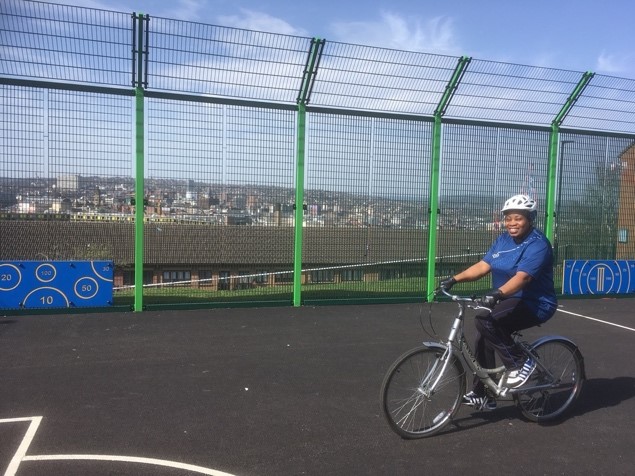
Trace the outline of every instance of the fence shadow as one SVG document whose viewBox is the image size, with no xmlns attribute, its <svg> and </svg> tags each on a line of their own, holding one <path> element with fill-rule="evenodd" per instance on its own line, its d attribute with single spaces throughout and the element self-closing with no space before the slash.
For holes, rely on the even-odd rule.
<svg viewBox="0 0 635 476">
<path fill-rule="evenodd" d="M 9 319 L 5 317 L 7 316 L 0 316 L 0 335 L 4 334 L 9 328 L 9 324 L 14 324 L 18 321 L 15 319 Z"/>
</svg>

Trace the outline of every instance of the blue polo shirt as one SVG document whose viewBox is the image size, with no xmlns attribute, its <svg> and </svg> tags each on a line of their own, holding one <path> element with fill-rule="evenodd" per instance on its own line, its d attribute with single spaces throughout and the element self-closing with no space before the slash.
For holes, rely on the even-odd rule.
<svg viewBox="0 0 635 476">
<path fill-rule="evenodd" d="M 534 228 L 519 244 L 506 232 L 497 238 L 483 259 L 491 268 L 493 288 L 499 288 L 515 275 L 519 271 L 525 272 L 534 278 L 525 287 L 510 297 L 520 297 L 542 322 L 552 317 L 557 307 L 557 299 L 555 293 L 553 278 L 553 256 L 551 244 L 545 235 L 540 231 Z"/>
</svg>

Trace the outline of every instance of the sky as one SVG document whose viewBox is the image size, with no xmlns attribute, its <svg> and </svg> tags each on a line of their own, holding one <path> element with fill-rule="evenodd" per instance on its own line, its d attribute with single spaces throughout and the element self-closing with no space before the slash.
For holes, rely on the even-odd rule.
<svg viewBox="0 0 635 476">
<path fill-rule="evenodd" d="M 455 56 L 465 55 L 477 59 L 579 71 L 592 71 L 599 74 L 635 79 L 635 40 L 632 35 L 635 4 L 634 0 L 445 0 L 441 1 L 411 0 L 323 0 L 308 2 L 280 0 L 60 0 L 48 3 L 73 5 L 125 12 L 143 13 L 152 16 L 306 37 L 316 37 L 339 42 Z"/>
</svg>

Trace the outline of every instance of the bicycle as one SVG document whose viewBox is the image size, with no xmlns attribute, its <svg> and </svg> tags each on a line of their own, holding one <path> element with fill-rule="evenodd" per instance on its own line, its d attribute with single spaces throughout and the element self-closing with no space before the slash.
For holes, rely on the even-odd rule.
<svg viewBox="0 0 635 476">
<path fill-rule="evenodd" d="M 428 437 L 437 433 L 450 423 L 460 409 L 466 389 L 468 373 L 475 375 L 481 380 L 494 398 L 499 399 L 510 395 L 521 412 L 528 420 L 541 423 L 554 421 L 562 417 L 578 397 L 585 379 L 584 359 L 577 345 L 566 337 L 552 335 L 542 337 L 530 344 L 521 339 L 521 334 L 515 333 L 514 338 L 526 355 L 535 359 L 537 366 L 527 383 L 517 388 L 508 388 L 505 384 L 506 374 L 504 366 L 491 369 L 480 367 L 466 340 L 463 332 L 466 309 L 485 309 L 475 297 L 453 295 L 443 290 L 436 290 L 442 292 L 458 305 L 458 312 L 452 324 L 447 341 L 427 342 L 401 355 L 389 368 L 382 383 L 380 395 L 382 410 L 392 430 L 405 439 Z"/>
</svg>

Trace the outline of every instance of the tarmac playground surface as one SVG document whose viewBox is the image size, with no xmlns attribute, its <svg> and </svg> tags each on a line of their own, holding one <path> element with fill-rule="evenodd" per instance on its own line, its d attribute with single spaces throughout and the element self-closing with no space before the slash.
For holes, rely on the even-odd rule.
<svg viewBox="0 0 635 476">
<path fill-rule="evenodd" d="M 440 474 L 635 475 L 635 299 L 562 300 L 556 316 L 544 326 L 524 332 L 527 341 L 544 334 L 562 334 L 577 343 L 585 358 L 587 381 L 569 416 L 556 425 L 540 425 L 524 420 L 511 401 L 501 402 L 494 412 L 474 413 L 466 407 L 440 435 L 417 440 L 403 440 L 391 431 L 380 410 L 379 389 L 386 370 L 399 355 L 430 337 L 421 329 L 420 320 L 429 328 L 429 313 L 437 333 L 444 335 L 457 306 L 453 303 L 171 311 L 74 315 L 0 316 L 0 475 L 238 475 L 435 475 Z M 473 322 L 467 317 L 466 331 L 473 330 Z"/>
</svg>

